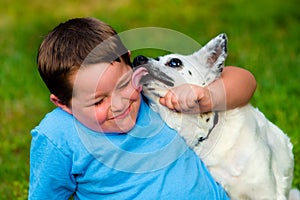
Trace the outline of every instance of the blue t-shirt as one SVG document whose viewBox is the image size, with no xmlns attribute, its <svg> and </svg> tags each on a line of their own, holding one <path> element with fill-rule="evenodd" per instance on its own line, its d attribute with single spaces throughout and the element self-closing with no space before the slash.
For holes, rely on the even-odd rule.
<svg viewBox="0 0 300 200">
<path fill-rule="evenodd" d="M 127 200 L 140 199 L 144 200 L 171 199 L 205 199 L 210 200 L 229 199 L 221 186 L 214 181 L 207 169 L 201 161 L 174 130 L 169 128 L 162 120 L 157 113 L 153 112 L 146 103 L 142 101 L 136 125 L 131 131 L 126 134 L 111 133 L 107 134 L 92 131 L 84 126 L 71 115 L 58 108 L 49 113 L 31 133 L 32 137 L 30 157 L 30 176 L 29 199 L 57 199 L 62 200 L 74 195 L 74 199 L 86 200 L 105 199 Z"/>
</svg>

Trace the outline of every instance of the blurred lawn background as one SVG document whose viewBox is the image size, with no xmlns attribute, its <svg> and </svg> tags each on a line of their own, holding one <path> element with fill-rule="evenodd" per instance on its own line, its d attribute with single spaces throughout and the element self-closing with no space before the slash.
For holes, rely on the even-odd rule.
<svg viewBox="0 0 300 200">
<path fill-rule="evenodd" d="M 1 104 L 0 115 L 0 199 L 26 199 L 29 173 L 29 165 L 30 131 L 53 107 L 49 100 L 49 94 L 38 75 L 36 63 L 36 55 L 38 46 L 46 33 L 59 23 L 65 21 L 70 18 L 92 16 L 107 22 L 119 32 L 141 27 L 151 26 L 169 28 L 190 36 L 201 44 L 205 43 L 213 37 L 222 32 L 226 32 L 229 38 L 229 56 L 226 64 L 240 66 L 250 70 L 256 77 L 258 86 L 251 103 L 260 108 L 268 118 L 284 130 L 290 137 L 294 145 L 295 163 L 295 170 L 293 186 L 300 188 L 300 142 L 298 125 L 299 121 L 300 106 L 299 102 L 300 90 L 299 80 L 300 76 L 300 12 L 297 0 L 219 0 L 210 1 L 206 0 L 167 0 L 163 1 L 147 0 L 125 0 L 121 1 L 111 0 L 90 0 L 86 1 L 72 0 L 54 0 L 50 1 L 30 0 L 2 0 L 0 10 L 0 100 Z"/>
</svg>

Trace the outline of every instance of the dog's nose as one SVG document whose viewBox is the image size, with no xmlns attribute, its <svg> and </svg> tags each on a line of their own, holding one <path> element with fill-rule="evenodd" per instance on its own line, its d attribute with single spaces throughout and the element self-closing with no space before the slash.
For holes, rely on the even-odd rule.
<svg viewBox="0 0 300 200">
<path fill-rule="evenodd" d="M 133 61 L 133 67 L 136 67 L 140 65 L 146 64 L 148 62 L 148 58 L 144 56 L 140 55 L 138 56 L 136 56 Z"/>
</svg>

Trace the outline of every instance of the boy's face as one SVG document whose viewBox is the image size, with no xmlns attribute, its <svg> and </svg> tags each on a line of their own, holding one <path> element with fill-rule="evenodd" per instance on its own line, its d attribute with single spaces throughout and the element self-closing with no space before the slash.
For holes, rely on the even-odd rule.
<svg viewBox="0 0 300 200">
<path fill-rule="evenodd" d="M 131 79 L 132 75 L 131 67 L 122 62 L 114 62 L 112 63 L 103 63 L 93 64 L 86 67 L 81 67 L 77 73 L 73 77 L 74 85 L 72 101 L 72 107 L 71 111 L 77 120 L 92 130 L 103 132 L 128 132 L 135 125 L 140 103 L 140 92 L 133 87 Z"/>
</svg>

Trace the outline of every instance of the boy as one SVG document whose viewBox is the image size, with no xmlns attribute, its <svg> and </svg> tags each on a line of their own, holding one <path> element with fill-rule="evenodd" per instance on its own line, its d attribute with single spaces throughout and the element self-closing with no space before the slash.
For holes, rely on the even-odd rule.
<svg viewBox="0 0 300 200">
<path fill-rule="evenodd" d="M 30 176 L 29 199 L 68 199 L 71 195 L 76 199 L 228 199 L 226 193 L 213 179 L 203 164 L 194 153 L 186 145 L 176 132 L 165 125 L 157 113 L 152 111 L 142 97 L 139 90 L 134 88 L 131 82 L 132 71 L 130 65 L 129 53 L 111 27 L 97 19 L 87 18 L 76 18 L 61 24 L 48 34 L 39 48 L 38 63 L 40 75 L 51 93 L 50 100 L 58 107 L 48 114 L 32 132 L 32 139 L 30 157 Z M 222 79 L 228 99 L 225 104 L 229 107 L 234 107 L 247 103 L 255 90 L 255 80 L 249 72 L 238 68 L 229 67 L 224 71 Z M 213 103 L 207 88 L 203 89 L 196 88 L 200 110 L 194 106 L 189 106 L 197 112 L 210 110 L 216 108 L 225 101 L 225 97 L 221 98 Z M 180 103 L 186 100 L 173 101 L 176 91 L 171 91 L 160 102 L 172 109 L 180 107 Z M 231 91 L 230 85 L 239 84 L 237 91 Z"/>
</svg>

